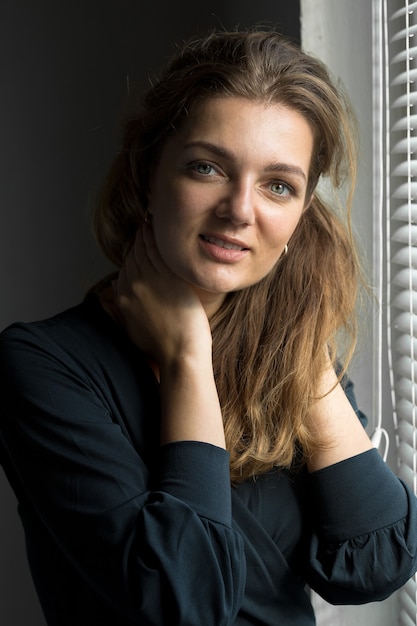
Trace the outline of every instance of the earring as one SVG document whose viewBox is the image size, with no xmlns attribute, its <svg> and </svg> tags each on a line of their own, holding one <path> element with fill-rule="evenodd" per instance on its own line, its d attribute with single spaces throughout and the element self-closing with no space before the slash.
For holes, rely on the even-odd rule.
<svg viewBox="0 0 417 626">
<path fill-rule="evenodd" d="M 281 258 L 285 256 L 288 252 L 288 246 L 289 245 L 285 244 L 283 252 L 281 255 Z"/>
<path fill-rule="evenodd" d="M 144 217 L 144 221 L 146 224 L 150 224 L 150 218 L 149 214 L 148 209 L 145 209 Z"/>
</svg>

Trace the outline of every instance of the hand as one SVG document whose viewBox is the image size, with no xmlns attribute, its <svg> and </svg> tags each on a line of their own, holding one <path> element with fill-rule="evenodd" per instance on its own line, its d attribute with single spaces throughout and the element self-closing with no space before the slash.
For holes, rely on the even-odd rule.
<svg viewBox="0 0 417 626">
<path fill-rule="evenodd" d="M 133 342 L 149 356 L 156 360 L 160 367 L 166 362 L 170 362 L 174 359 L 204 350 L 211 352 L 211 333 L 206 313 L 197 295 L 190 284 L 180 278 L 170 271 L 163 261 L 156 247 L 151 226 L 145 223 L 142 229 L 138 230 L 134 245 L 129 253 L 116 281 L 113 285 L 117 314 Z"/>
<path fill-rule="evenodd" d="M 151 228 L 146 223 L 142 231 L 138 231 L 134 246 L 130 252 L 114 286 L 115 302 L 119 317 L 133 342 L 149 356 L 155 360 L 159 370 L 161 403 L 161 443 L 183 440 L 190 440 L 207 442 L 224 448 L 225 444 L 222 416 L 213 374 L 211 330 L 205 310 L 192 286 L 171 272 L 162 259 L 156 247 Z"/>
</svg>

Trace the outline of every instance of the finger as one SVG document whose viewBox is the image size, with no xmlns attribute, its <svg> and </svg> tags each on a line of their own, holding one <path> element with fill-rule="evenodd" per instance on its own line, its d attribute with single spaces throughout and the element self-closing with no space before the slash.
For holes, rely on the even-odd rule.
<svg viewBox="0 0 417 626">
<path fill-rule="evenodd" d="M 113 291 L 112 312 L 115 319 L 118 323 L 123 324 L 123 316 L 121 310 L 119 306 L 120 299 L 119 295 L 118 282 L 119 278 L 118 278 L 111 281 L 111 286 Z"/>
<path fill-rule="evenodd" d="M 113 287 L 113 291 L 116 304 L 120 301 L 121 296 L 126 293 L 128 283 L 126 269 L 126 263 L 120 269 L 117 278 L 114 282 Z"/>
<path fill-rule="evenodd" d="M 133 284 L 136 280 L 136 283 L 141 277 L 140 268 L 136 262 L 133 249 L 131 249 L 128 254 L 122 267 L 120 268 L 116 285 L 116 292 L 118 297 L 124 294 L 131 293 Z"/>
</svg>

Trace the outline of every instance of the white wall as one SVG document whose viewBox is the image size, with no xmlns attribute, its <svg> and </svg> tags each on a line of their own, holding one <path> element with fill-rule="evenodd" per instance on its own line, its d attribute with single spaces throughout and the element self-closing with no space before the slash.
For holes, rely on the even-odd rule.
<svg viewBox="0 0 417 626">
<path fill-rule="evenodd" d="M 372 0 L 351 0 L 344 2 L 337 0 L 301 0 L 301 39 L 303 48 L 319 57 L 328 65 L 334 76 L 341 79 L 354 106 L 360 127 L 361 141 L 360 161 L 358 183 L 353 210 L 355 229 L 369 268 L 369 275 L 372 280 L 373 244 L 373 192 L 372 115 Z M 397 597 L 394 597 L 382 603 L 374 603 L 359 607 L 330 607 L 321 601 L 316 600 L 316 607 L 318 626 L 392 626 L 396 623 Z M 371 306 L 363 325 L 364 337 L 351 374 L 355 382 L 356 394 L 361 407 L 370 418 L 370 433 L 374 428 L 373 363 L 373 312 Z M 383 413 L 386 427 L 392 432 L 391 408 L 388 392 L 387 373 L 384 369 L 384 388 L 387 394 L 383 398 Z"/>
</svg>

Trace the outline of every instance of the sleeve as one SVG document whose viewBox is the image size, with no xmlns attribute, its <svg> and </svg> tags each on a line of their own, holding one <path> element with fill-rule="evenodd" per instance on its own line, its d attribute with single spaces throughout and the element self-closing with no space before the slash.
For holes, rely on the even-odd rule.
<svg viewBox="0 0 417 626">
<path fill-rule="evenodd" d="M 417 501 L 411 490 L 390 471 L 376 450 L 373 449 L 311 474 L 308 478 L 308 483 L 315 527 L 311 542 L 308 581 L 309 585 L 331 604 L 357 604 L 384 599 L 405 583 L 417 570 Z"/>
<path fill-rule="evenodd" d="M 86 584 L 90 586 L 118 617 L 118 623 L 193 626 L 229 625 L 233 623 L 242 600 L 245 582 L 245 563 L 242 539 L 232 530 L 229 461 L 227 451 L 201 442 L 178 442 L 161 447 L 157 474 L 152 475 L 118 424 L 114 423 L 104 402 L 77 364 L 69 366 L 66 357 L 45 337 L 39 338 L 33 333 L 19 329 L 8 331 L 0 342 L 0 384 L 3 409 L 0 427 L 0 446 L 10 469 L 8 473 L 19 498 L 28 501 L 55 544 Z"/>
</svg>

